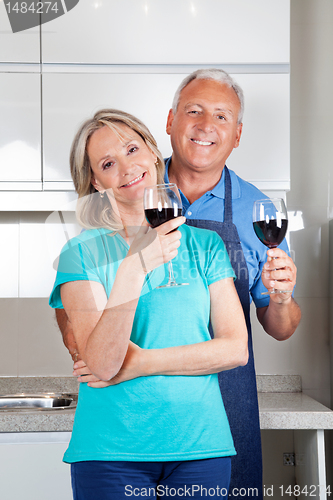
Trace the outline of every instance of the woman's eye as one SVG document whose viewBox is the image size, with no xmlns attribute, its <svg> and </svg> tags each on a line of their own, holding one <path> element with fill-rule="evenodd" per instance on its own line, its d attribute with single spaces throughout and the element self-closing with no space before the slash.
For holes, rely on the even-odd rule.
<svg viewBox="0 0 333 500">
<path fill-rule="evenodd" d="M 113 163 L 110 161 L 106 163 L 103 165 L 103 170 L 104 170 L 111 167 Z"/>
<path fill-rule="evenodd" d="M 132 146 L 129 150 L 128 152 L 131 153 L 135 152 L 138 148 L 137 146 Z"/>
</svg>

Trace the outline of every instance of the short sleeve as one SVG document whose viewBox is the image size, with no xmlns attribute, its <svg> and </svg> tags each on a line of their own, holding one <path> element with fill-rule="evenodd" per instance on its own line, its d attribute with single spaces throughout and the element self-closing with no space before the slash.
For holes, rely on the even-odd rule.
<svg viewBox="0 0 333 500">
<path fill-rule="evenodd" d="M 53 289 L 50 296 L 49 303 L 52 308 L 63 308 L 60 293 L 60 286 L 65 283 L 69 282 L 82 280 L 89 281 L 96 281 L 101 282 L 97 267 L 96 262 L 94 257 L 87 247 L 84 242 L 74 238 L 75 239 L 69 241 L 63 248 L 60 255 L 56 278 Z"/>
<path fill-rule="evenodd" d="M 214 232 L 210 231 L 212 240 L 210 244 L 210 248 L 208 254 L 210 257 L 207 264 L 206 273 L 206 277 L 208 285 L 220 280 L 231 277 L 235 280 L 236 276 L 231 265 L 229 257 L 226 248 L 222 239 Z"/>
</svg>

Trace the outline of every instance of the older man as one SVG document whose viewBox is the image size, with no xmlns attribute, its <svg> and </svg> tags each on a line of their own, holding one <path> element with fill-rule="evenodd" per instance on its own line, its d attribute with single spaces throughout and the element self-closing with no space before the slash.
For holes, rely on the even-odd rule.
<svg viewBox="0 0 333 500">
<path fill-rule="evenodd" d="M 239 146 L 242 130 L 243 94 L 240 88 L 226 72 L 219 70 L 198 70 L 184 79 L 176 93 L 172 108 L 169 113 L 166 129 L 171 138 L 173 153 L 166 163 L 166 182 L 175 182 L 181 191 L 184 210 L 188 224 L 214 230 L 220 235 L 226 244 L 237 279 L 235 284 L 242 304 L 248 328 L 250 360 L 246 366 L 219 374 L 220 387 L 234 438 L 237 456 L 233 458 L 230 494 L 237 496 L 241 488 L 245 498 L 262 495 L 261 448 L 258 407 L 249 310 L 251 296 L 257 308 L 257 317 L 267 333 L 278 340 L 285 340 L 293 334 L 300 320 L 300 310 L 290 293 L 262 295 L 268 289 L 293 290 L 296 280 L 296 267 L 287 253 L 286 242 L 281 248 L 268 250 L 268 260 L 263 252 L 263 246 L 255 236 L 252 224 L 252 209 L 254 201 L 265 197 L 260 191 L 227 169 L 226 162 L 233 149 Z"/>
<path fill-rule="evenodd" d="M 248 330 L 250 360 L 247 365 L 219 374 L 219 381 L 238 456 L 233 457 L 230 496 L 241 496 L 245 498 L 262 497 L 262 475 L 260 429 L 249 309 L 251 297 L 256 305 L 258 319 L 267 333 L 278 340 L 285 340 L 291 336 L 300 321 L 300 310 L 290 293 L 262 295 L 267 289 L 293 290 L 296 280 L 296 267 L 287 253 L 287 246 L 284 241 L 280 248 L 269 250 L 267 259 L 264 248 L 255 235 L 252 225 L 252 213 L 253 201 L 265 197 L 258 189 L 240 178 L 226 167 L 226 162 L 233 149 L 239 146 L 242 130 L 243 92 L 226 72 L 219 70 L 198 70 L 183 80 L 175 95 L 174 101 L 167 120 L 167 132 L 171 138 L 173 153 L 166 163 L 166 182 L 175 182 L 180 190 L 188 224 L 214 230 L 221 236 L 225 243 L 237 278 L 236 286 L 243 308 Z M 63 313 L 58 311 L 57 316 L 59 325 L 64 334 L 64 340 L 74 359 L 76 355 L 74 342 Z M 84 373 L 82 362 L 74 366 L 78 375 Z"/>
</svg>

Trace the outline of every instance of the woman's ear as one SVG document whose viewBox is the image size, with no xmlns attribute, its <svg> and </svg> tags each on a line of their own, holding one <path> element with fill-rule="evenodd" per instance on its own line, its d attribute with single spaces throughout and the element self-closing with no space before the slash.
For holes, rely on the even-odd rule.
<svg viewBox="0 0 333 500">
<path fill-rule="evenodd" d="M 156 166 L 158 162 L 158 158 L 156 154 L 151 150 L 150 150 L 153 157 L 153 159 Z"/>
<path fill-rule="evenodd" d="M 92 175 L 91 177 L 91 181 L 90 181 L 93 186 L 96 190 L 100 192 L 100 191 L 104 191 L 103 190 L 99 184 L 98 183 Z"/>
</svg>

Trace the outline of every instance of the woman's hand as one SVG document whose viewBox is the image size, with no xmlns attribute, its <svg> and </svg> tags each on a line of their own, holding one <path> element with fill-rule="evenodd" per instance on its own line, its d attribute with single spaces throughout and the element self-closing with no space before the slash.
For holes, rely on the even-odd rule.
<svg viewBox="0 0 333 500">
<path fill-rule="evenodd" d="M 176 257 L 180 243 L 181 233 L 176 229 L 187 220 L 185 217 L 181 216 L 166 222 L 154 229 L 150 229 L 146 221 L 144 222 L 132 243 L 127 256 L 139 255 L 139 266 L 145 274 L 150 271 L 171 260 Z"/>
<path fill-rule="evenodd" d="M 118 374 L 109 381 L 103 381 L 94 376 L 82 360 L 74 364 L 74 368 L 73 375 L 78 377 L 78 381 L 82 383 L 88 383 L 88 386 L 94 388 L 104 388 L 112 385 L 116 385 L 122 382 L 134 379 L 146 375 L 144 370 L 143 355 L 144 350 L 132 342 L 129 342 L 127 353 L 125 357 L 124 362 Z"/>
</svg>

